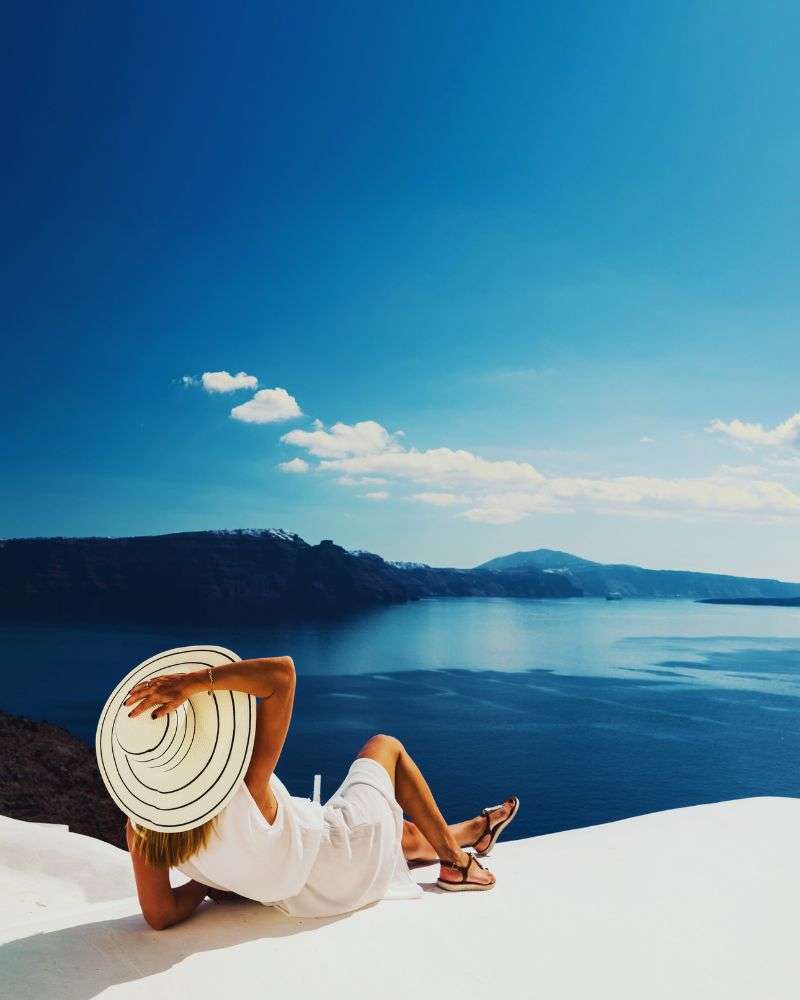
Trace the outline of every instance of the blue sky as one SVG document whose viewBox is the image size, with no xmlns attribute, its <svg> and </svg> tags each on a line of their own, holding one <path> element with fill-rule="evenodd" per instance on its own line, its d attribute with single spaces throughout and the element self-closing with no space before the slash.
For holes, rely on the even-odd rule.
<svg viewBox="0 0 800 1000">
<path fill-rule="evenodd" d="M 4 130 L 11 143 L 2 198 L 5 236 L 1 536 L 150 534 L 207 528 L 276 527 L 397 558 L 465 566 L 513 550 L 549 545 L 601 560 L 800 579 L 800 416 L 800 323 L 798 65 L 800 14 L 790 3 L 425 4 L 248 5 L 234 10 L 196 4 L 11 5 L 5 14 Z M 218 372 L 249 375 L 231 390 Z"/>
</svg>

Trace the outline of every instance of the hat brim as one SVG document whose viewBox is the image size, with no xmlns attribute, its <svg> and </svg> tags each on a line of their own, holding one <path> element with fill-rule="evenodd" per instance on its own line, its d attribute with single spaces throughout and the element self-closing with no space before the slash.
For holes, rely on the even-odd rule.
<svg viewBox="0 0 800 1000">
<path fill-rule="evenodd" d="M 139 664 L 118 683 L 104 705 L 97 727 L 95 745 L 100 774 L 115 804 L 138 826 L 161 832 L 178 832 L 199 826 L 221 812 L 239 788 L 252 756 L 256 724 L 256 697 L 240 691 L 221 690 L 194 695 L 175 710 L 153 721 L 148 711 L 129 719 L 125 698 L 136 683 L 165 674 L 188 672 L 238 661 L 240 657 L 222 646 L 198 645 L 171 649 L 158 653 Z"/>
</svg>

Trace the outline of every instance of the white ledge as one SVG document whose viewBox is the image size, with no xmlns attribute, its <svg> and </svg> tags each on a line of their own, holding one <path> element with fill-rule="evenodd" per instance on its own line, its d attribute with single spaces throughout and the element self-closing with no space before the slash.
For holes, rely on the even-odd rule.
<svg viewBox="0 0 800 1000">
<path fill-rule="evenodd" d="M 800 799 L 754 798 L 658 813 L 610 824 L 499 845 L 487 863 L 497 875 L 498 885 L 490 892 L 446 894 L 433 888 L 419 901 L 386 901 L 342 917 L 323 920 L 293 920 L 256 903 L 205 904 L 187 922 L 159 933 L 148 929 L 138 910 L 127 854 L 109 845 L 50 826 L 0 818 L 0 979 L 10 995 L 75 1000 L 94 998 L 254 997 L 399 998 L 495 998 L 679 1000 L 796 998 L 800 979 L 796 926 L 800 881 Z M 413 872 L 421 883 L 434 884 L 437 869 L 428 866 Z"/>
</svg>

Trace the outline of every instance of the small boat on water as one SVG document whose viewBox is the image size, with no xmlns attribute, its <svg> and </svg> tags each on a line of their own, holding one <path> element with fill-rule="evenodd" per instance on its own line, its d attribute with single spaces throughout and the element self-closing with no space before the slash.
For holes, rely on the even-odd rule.
<svg viewBox="0 0 800 1000">
<path fill-rule="evenodd" d="M 618 591 L 613 591 L 615 592 L 610 592 L 605 595 L 605 599 L 608 601 L 617 601 L 622 600 L 622 594 Z"/>
</svg>

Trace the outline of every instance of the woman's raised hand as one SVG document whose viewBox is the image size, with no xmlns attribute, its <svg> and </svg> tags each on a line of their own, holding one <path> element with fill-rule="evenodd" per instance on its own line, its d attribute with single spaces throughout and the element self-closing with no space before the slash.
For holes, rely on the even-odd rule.
<svg viewBox="0 0 800 1000">
<path fill-rule="evenodd" d="M 135 717 L 152 707 L 151 714 L 152 718 L 160 717 L 176 709 L 193 694 L 203 689 L 194 673 L 172 673 L 158 676 L 138 683 L 130 691 L 123 704 L 135 706 L 128 713 L 130 717 Z"/>
</svg>

